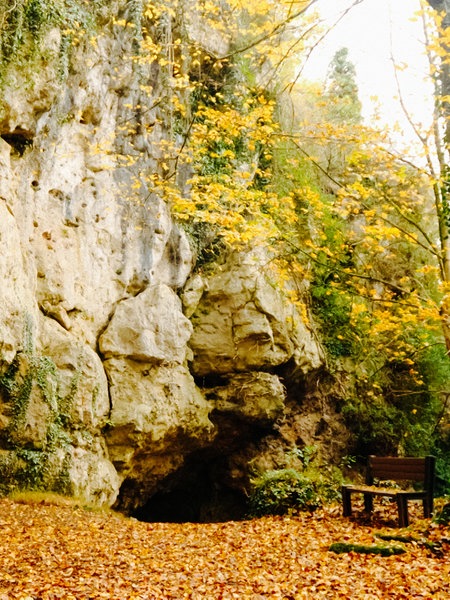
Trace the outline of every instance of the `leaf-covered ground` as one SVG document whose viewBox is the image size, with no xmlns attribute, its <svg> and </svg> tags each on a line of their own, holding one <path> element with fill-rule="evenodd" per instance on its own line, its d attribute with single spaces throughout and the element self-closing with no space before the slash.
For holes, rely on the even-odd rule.
<svg viewBox="0 0 450 600">
<path fill-rule="evenodd" d="M 352 520 L 342 518 L 338 507 L 292 517 L 272 517 L 249 521 L 203 524 L 143 523 L 111 513 L 94 512 L 71 505 L 42 503 L 20 503 L 5 499 L 0 501 L 0 600 L 101 599 L 244 599 L 379 599 L 391 598 L 448 600 L 450 596 L 450 529 L 420 519 L 419 509 L 412 510 L 413 522 L 408 532 L 394 528 L 395 514 L 391 507 L 383 508 L 370 524 L 359 518 Z M 374 535 L 380 533 L 413 537 L 415 541 L 405 544 L 406 553 L 388 557 L 355 553 L 335 554 L 327 549 L 335 541 L 362 544 L 381 543 Z"/>
</svg>

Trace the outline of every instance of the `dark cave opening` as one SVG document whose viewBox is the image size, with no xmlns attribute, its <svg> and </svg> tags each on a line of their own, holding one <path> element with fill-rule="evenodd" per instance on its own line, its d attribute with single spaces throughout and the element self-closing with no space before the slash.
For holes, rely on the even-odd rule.
<svg viewBox="0 0 450 600">
<path fill-rule="evenodd" d="M 198 495 L 198 488 L 193 487 L 179 487 L 167 492 L 158 492 L 143 506 L 135 511 L 132 516 L 138 520 L 147 522 L 192 523 L 209 523 L 241 520 L 246 516 L 245 503 L 241 495 L 231 490 L 223 491 L 217 499 Z"/>
<path fill-rule="evenodd" d="M 255 445 L 272 431 L 272 423 L 259 420 L 238 413 L 216 410 L 212 410 L 209 417 L 219 431 L 212 446 L 196 450 L 186 458 L 183 466 L 160 483 L 155 493 L 130 516 L 145 522 L 166 522 L 181 523 L 185 522 L 206 523 L 244 520 L 248 515 L 248 496 L 249 476 L 246 456 L 246 449 Z"/>
<path fill-rule="evenodd" d="M 135 511 L 132 516 L 139 520 L 147 522 L 165 522 L 180 523 L 187 522 L 200 523 L 223 522 L 233 520 L 241 520 L 246 517 L 247 505 L 245 494 L 227 485 L 220 478 L 221 469 L 217 462 L 197 460 L 191 461 L 173 476 L 169 477 L 162 489 L 155 494 L 142 506 Z"/>
</svg>

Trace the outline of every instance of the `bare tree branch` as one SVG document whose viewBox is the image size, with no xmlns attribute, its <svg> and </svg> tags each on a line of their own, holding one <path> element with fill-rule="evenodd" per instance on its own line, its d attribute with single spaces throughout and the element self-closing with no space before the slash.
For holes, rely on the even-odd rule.
<svg viewBox="0 0 450 600">
<path fill-rule="evenodd" d="M 313 4 L 314 4 L 319 0 L 310 0 L 309 4 L 301 9 L 291 14 L 283 21 L 275 25 L 272 30 L 256 39 L 246 45 L 220 57 L 215 57 L 216 61 L 226 60 L 257 46 L 263 42 L 278 34 L 285 26 L 309 10 Z M 364 0 L 357 0 L 358 3 Z"/>
<path fill-rule="evenodd" d="M 303 70 L 313 52 L 324 40 L 327 36 L 350 11 L 356 6 L 362 3 L 365 0 L 354 0 L 354 2 L 342 12 L 334 23 L 326 30 L 309 50 L 306 54 L 306 58 L 301 68 L 293 81 L 288 84 L 283 91 L 291 91 L 300 78 L 303 72 Z"/>
</svg>

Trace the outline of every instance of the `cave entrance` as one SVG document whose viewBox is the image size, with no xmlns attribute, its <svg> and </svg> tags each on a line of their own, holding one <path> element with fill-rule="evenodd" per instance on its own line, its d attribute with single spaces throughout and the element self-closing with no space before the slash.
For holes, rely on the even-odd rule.
<svg viewBox="0 0 450 600">
<path fill-rule="evenodd" d="M 139 520 L 147 522 L 168 522 L 179 523 L 188 522 L 201 523 L 220 522 L 243 519 L 247 511 L 246 497 L 243 493 L 226 485 L 225 475 L 219 461 L 211 461 L 198 458 L 189 460 L 185 466 L 166 480 L 159 491 L 155 494 L 141 507 L 134 512 L 132 516 Z"/>
</svg>

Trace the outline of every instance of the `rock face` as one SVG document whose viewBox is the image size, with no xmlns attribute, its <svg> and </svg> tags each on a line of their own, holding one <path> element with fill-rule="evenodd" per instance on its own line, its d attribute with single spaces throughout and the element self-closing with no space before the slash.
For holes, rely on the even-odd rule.
<svg viewBox="0 0 450 600">
<path fill-rule="evenodd" d="M 214 474 L 238 489 L 243 473 L 232 470 L 237 454 L 250 445 L 254 455 L 257 444 L 284 415 L 289 394 L 281 378 L 289 372 L 290 381 L 302 380 L 323 366 L 321 348 L 299 311 L 283 299 L 264 272 L 264 257 L 254 252 L 234 256 L 216 273 L 202 277 L 192 274 L 193 260 L 187 237 L 173 222 L 169 208 L 141 174 L 156 171 L 168 130 L 148 91 L 163 87 L 162 75 L 154 66 L 136 65 L 130 58 L 135 40 L 126 28 L 117 33 L 110 17 L 124 14 L 126 2 L 113 2 L 94 45 L 85 42 L 74 48 L 67 75 L 60 78 L 57 63 L 47 57 L 57 55 L 64 39 L 58 29 L 47 31 L 42 53 L 25 67 L 4 66 L 0 115 L 0 361 L 0 488 L 5 493 L 16 487 L 41 488 L 78 495 L 91 503 L 113 505 L 132 512 L 162 490 L 174 489 L 177 473 L 184 479 L 201 464 L 217 465 L 220 455 L 222 472 Z M 189 34 L 204 39 L 206 32 L 192 20 Z M 224 53 L 223 39 L 210 42 Z M 148 110 L 129 109 L 142 103 Z"/>
</svg>

